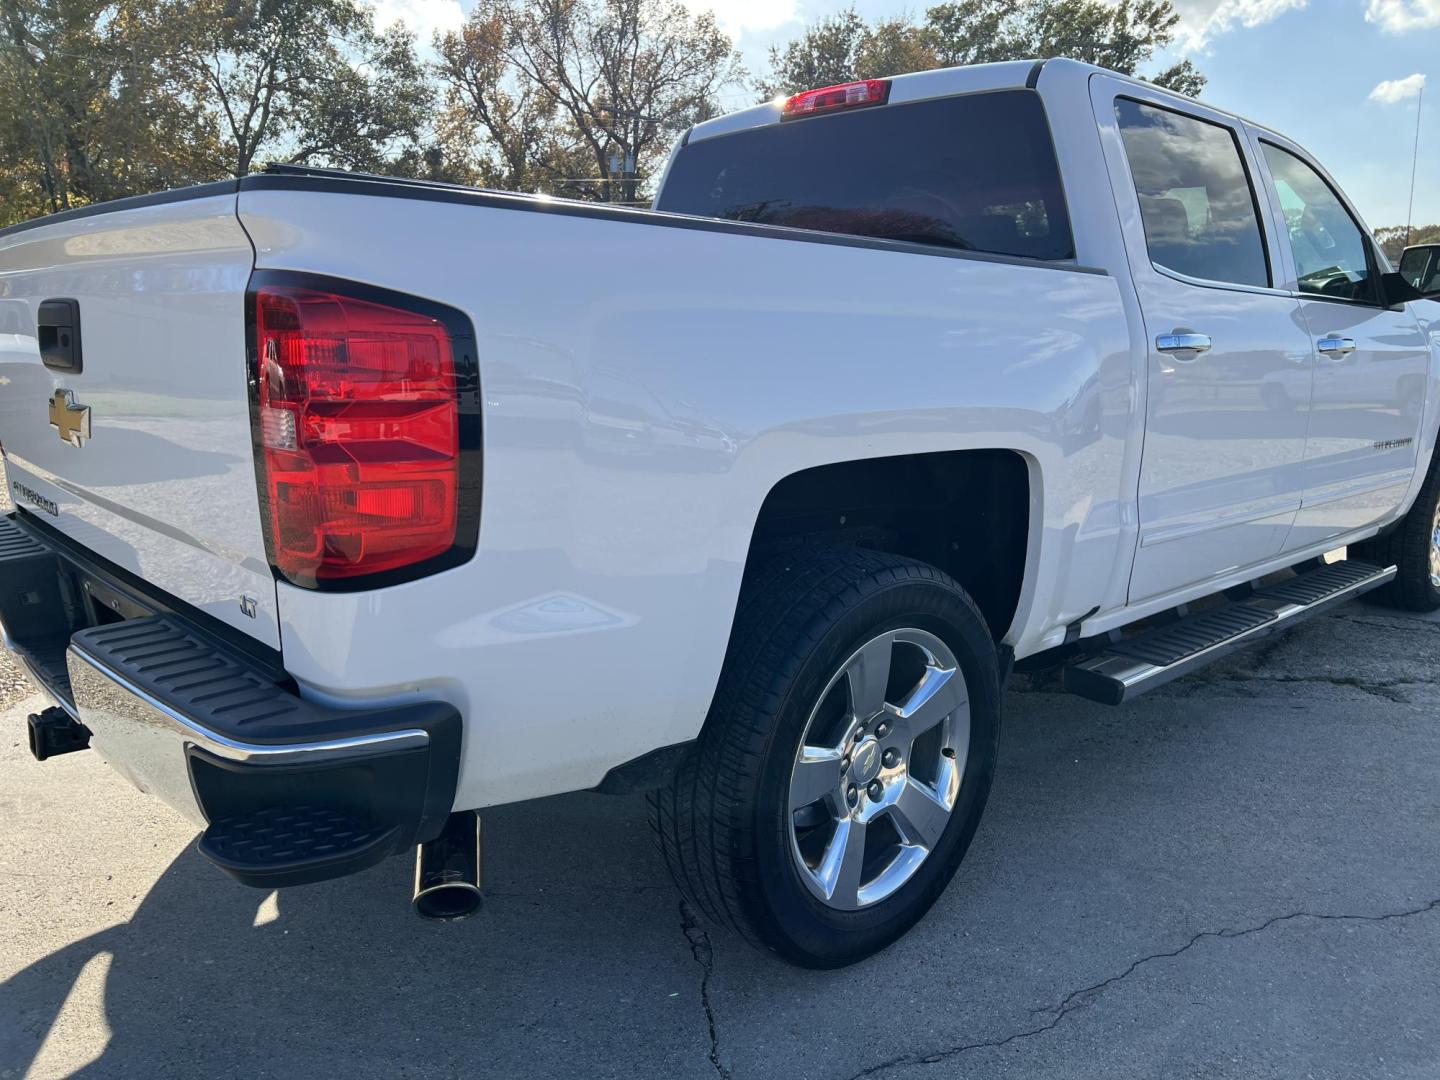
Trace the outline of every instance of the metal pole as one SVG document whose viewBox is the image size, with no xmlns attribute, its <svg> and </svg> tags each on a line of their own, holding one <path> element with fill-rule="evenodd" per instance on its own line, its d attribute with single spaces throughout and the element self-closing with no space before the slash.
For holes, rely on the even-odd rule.
<svg viewBox="0 0 1440 1080">
<path fill-rule="evenodd" d="M 1410 188 L 1409 203 L 1407 211 L 1407 223 L 1405 239 L 1405 246 L 1409 246 L 1413 221 L 1413 203 L 1418 163 L 1418 148 L 1420 139 L 1424 84 L 1422 83 L 1417 99 L 1417 116 L 1413 155 L 1412 156 L 1412 175 Z"/>
</svg>

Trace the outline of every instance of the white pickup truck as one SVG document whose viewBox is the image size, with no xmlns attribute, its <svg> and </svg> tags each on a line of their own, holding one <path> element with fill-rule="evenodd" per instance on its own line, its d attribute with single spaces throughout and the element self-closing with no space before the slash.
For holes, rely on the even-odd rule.
<svg viewBox="0 0 1440 1080">
<path fill-rule="evenodd" d="M 418 906 L 433 916 L 468 912 L 478 888 L 478 808 L 581 789 L 648 791 L 663 857 L 692 905 L 795 964 L 841 966 L 884 948 L 920 918 L 954 874 L 981 818 L 996 761 L 1003 684 L 1015 662 L 1062 665 L 1068 691 L 1114 704 L 1362 591 L 1411 610 L 1439 606 L 1440 305 L 1400 278 L 1328 174 L 1285 136 L 1146 84 L 1062 59 L 980 66 L 830 87 L 699 124 L 676 147 L 651 212 L 298 168 L 88 208 L 0 232 L 0 430 L 16 512 L 0 525 L 0 611 L 6 642 L 57 704 L 30 719 L 37 758 L 94 745 L 118 770 L 198 821 L 201 852 L 241 881 L 269 888 L 347 874 L 417 846 Z"/>
</svg>

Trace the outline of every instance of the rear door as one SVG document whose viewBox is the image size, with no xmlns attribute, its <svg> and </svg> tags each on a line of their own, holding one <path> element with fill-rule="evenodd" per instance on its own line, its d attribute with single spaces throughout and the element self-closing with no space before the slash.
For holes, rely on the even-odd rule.
<svg viewBox="0 0 1440 1080">
<path fill-rule="evenodd" d="M 1234 121 L 1203 106 L 1117 79 L 1097 75 L 1092 81 L 1092 102 L 1109 164 L 1120 221 L 1149 344 L 1145 438 L 1138 494 L 1140 535 L 1129 596 L 1133 603 L 1203 582 L 1222 571 L 1258 563 L 1280 554 L 1301 503 L 1303 459 L 1311 397 L 1311 343 L 1296 298 L 1277 284 L 1272 262 L 1277 239 L 1261 205 L 1246 139 Z"/>
<path fill-rule="evenodd" d="M 254 253 L 236 218 L 234 184 L 193 190 L 191 197 L 41 223 L 0 234 L 0 429 L 11 493 L 18 505 L 90 550 L 272 647 L 279 647 L 274 588 L 261 529 L 249 416 L 244 296 Z M 77 371 L 56 348 L 65 336 L 79 349 Z"/>
<path fill-rule="evenodd" d="M 1416 466 L 1430 360 L 1428 342 L 1414 314 L 1406 308 L 1386 309 L 1380 295 L 1381 257 L 1370 236 L 1337 187 L 1298 147 L 1274 134 L 1256 130 L 1251 135 L 1260 157 L 1275 218 L 1285 224 L 1281 260 L 1287 287 L 1295 288 L 1316 358 L 1312 412 L 1305 453 L 1304 504 L 1296 519 L 1290 546 L 1305 548 L 1377 522 L 1403 504 Z"/>
</svg>

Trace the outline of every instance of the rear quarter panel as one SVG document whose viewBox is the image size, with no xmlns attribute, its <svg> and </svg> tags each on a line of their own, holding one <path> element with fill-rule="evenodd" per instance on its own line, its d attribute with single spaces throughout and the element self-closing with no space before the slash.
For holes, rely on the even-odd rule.
<svg viewBox="0 0 1440 1080">
<path fill-rule="evenodd" d="M 278 599 L 286 665 L 310 695 L 330 700 L 445 696 L 468 717 L 458 805 L 475 807 L 592 786 L 614 765 L 697 734 L 718 681 L 753 526 L 764 497 L 783 476 L 821 464 L 867 457 L 973 448 L 1011 448 L 1030 462 L 1032 567 L 1010 640 L 1024 649 L 1125 588 L 1116 556 L 1128 500 L 1123 465 L 1137 387 L 1118 284 L 1106 275 L 673 227 L 646 213 L 597 218 L 364 195 L 253 189 L 241 192 L 240 217 L 257 248 L 257 267 L 315 272 L 374 283 L 459 307 L 475 322 L 484 403 L 484 487 L 479 549 L 471 563 L 424 580 L 368 593 L 322 594 L 280 585 Z"/>
</svg>

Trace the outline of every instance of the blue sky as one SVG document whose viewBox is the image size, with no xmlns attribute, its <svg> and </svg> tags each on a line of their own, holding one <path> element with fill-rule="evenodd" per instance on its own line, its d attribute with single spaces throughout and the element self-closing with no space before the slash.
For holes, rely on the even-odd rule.
<svg viewBox="0 0 1440 1080">
<path fill-rule="evenodd" d="M 1306 146 L 1337 178 L 1373 228 L 1405 222 L 1419 85 L 1426 80 L 1414 217 L 1416 224 L 1440 223 L 1440 0 L 1174 0 L 1183 18 L 1177 47 L 1157 59 L 1156 70 L 1179 57 L 1190 56 L 1210 79 L 1203 99 L 1271 126 Z M 850 6 L 846 0 L 685 0 L 694 9 L 712 8 L 753 72 L 766 71 L 768 47 L 799 34 L 807 24 Z M 456 24 L 473 0 L 373 0 L 382 21 L 399 16 L 427 40 L 432 29 Z M 856 0 L 855 8 L 868 18 L 924 10 L 924 0 L 909 5 L 901 0 Z M 754 101 L 748 88 L 728 92 L 723 104 L 739 108 Z"/>
</svg>

